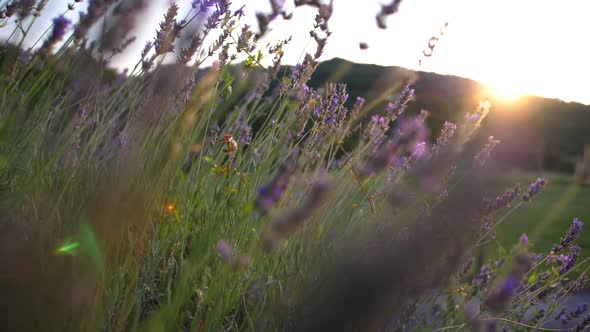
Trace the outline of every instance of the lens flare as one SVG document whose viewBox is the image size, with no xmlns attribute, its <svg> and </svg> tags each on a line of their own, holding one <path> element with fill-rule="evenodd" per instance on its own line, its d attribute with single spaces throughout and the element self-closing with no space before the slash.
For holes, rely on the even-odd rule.
<svg viewBox="0 0 590 332">
<path fill-rule="evenodd" d="M 60 247 L 56 250 L 56 253 L 60 255 L 68 255 L 72 256 L 76 254 L 80 246 L 80 242 L 66 242 Z"/>
<path fill-rule="evenodd" d="M 172 203 L 168 203 L 170 204 L 167 204 L 165 208 L 168 213 L 174 213 L 177 209 L 176 205 Z"/>
</svg>

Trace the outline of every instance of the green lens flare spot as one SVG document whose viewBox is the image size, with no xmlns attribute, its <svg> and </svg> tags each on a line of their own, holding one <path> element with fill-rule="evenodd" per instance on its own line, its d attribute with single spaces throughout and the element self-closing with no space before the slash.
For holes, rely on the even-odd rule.
<svg viewBox="0 0 590 332">
<path fill-rule="evenodd" d="M 76 255 L 80 246 L 80 242 L 67 242 L 64 244 L 56 250 L 56 253 L 62 255 L 69 255 L 71 256 Z"/>
</svg>

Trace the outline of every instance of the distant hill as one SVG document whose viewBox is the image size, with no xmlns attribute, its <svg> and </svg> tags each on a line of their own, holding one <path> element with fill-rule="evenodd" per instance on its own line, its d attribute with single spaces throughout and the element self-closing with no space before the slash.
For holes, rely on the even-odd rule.
<svg viewBox="0 0 590 332">
<path fill-rule="evenodd" d="M 460 117 L 467 111 L 473 110 L 482 99 L 492 100 L 492 110 L 481 131 L 477 141 L 483 143 L 491 134 L 502 141 L 495 154 L 495 161 L 501 166 L 513 166 L 532 169 L 549 169 L 569 172 L 573 172 L 575 161 L 582 155 L 584 147 L 590 144 L 590 105 L 532 96 L 525 96 L 514 102 L 495 101 L 492 96 L 486 96 L 484 85 L 472 80 L 459 77 L 425 72 L 415 72 L 399 67 L 384 67 L 375 65 L 359 64 L 340 59 L 334 59 L 321 63 L 309 84 L 316 87 L 329 81 L 346 83 L 349 87 L 350 99 L 354 100 L 358 96 L 366 97 L 369 104 L 384 95 L 390 97 L 401 90 L 404 82 L 416 79 L 412 85 L 416 90 L 416 100 L 409 108 L 408 112 L 417 112 L 422 109 L 430 110 L 433 135 L 436 136 L 443 121 L 453 121 Z M 384 100 L 375 104 L 373 112 L 383 112 L 388 101 Z"/>
<path fill-rule="evenodd" d="M 515 102 L 509 103 L 496 102 L 492 99 L 493 108 L 474 144 L 474 150 L 492 135 L 503 141 L 495 152 L 494 159 L 500 166 L 534 169 L 547 169 L 572 172 L 577 158 L 581 157 L 584 147 L 590 143 L 590 106 L 577 103 L 567 103 L 557 99 L 550 99 L 532 96 L 526 96 Z M 416 90 L 416 100 L 409 106 L 408 113 L 416 113 L 423 109 L 430 111 L 429 123 L 432 129 L 432 138 L 436 138 L 443 121 L 455 121 L 469 111 L 473 110 L 482 99 L 491 98 L 485 95 L 484 88 L 479 82 L 459 77 L 425 72 L 416 72 L 399 67 L 384 67 L 375 65 L 359 64 L 340 59 L 333 59 L 321 63 L 309 83 L 312 87 L 319 87 L 328 82 L 341 82 L 347 84 L 351 105 L 358 95 L 366 98 L 371 108 L 369 114 L 384 112 L 388 99 L 394 99 L 396 94 L 402 90 L 404 84 L 410 81 Z M 113 70 L 102 71 L 103 66 L 88 54 L 82 54 L 82 62 L 78 53 L 72 53 L 78 59 L 76 68 L 64 66 L 62 62 L 52 64 L 59 75 L 63 75 L 68 81 L 82 81 L 86 78 L 101 74 L 105 83 L 116 81 L 120 75 Z M 6 84 L 18 55 L 18 50 L 12 46 L 0 50 L 0 84 Z M 173 82 L 184 82 L 181 74 L 186 71 L 175 65 L 163 65 L 160 69 L 164 77 L 176 77 L 175 81 L 169 83 L 162 79 L 160 83 L 174 89 Z M 77 92 L 72 90 L 71 95 L 83 96 L 88 89 L 84 85 L 77 84 Z M 227 100 L 229 104 L 246 91 L 235 91 L 232 100 Z M 246 85 L 252 84 L 258 71 L 254 70 Z"/>
</svg>

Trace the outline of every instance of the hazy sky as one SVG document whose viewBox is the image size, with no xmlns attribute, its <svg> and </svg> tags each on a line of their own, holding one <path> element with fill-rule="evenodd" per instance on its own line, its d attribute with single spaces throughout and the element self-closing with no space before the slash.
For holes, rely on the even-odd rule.
<svg viewBox="0 0 590 332">
<path fill-rule="evenodd" d="M 472 78 L 486 83 L 499 94 L 507 95 L 525 93 L 576 101 L 590 104 L 590 65 L 588 61 L 590 50 L 588 35 L 590 31 L 590 0 L 404 0 L 398 13 L 388 18 L 388 30 L 377 29 L 374 16 L 380 9 L 380 0 L 334 0 L 334 15 L 329 23 L 333 32 L 322 59 L 340 57 L 356 62 L 398 66 Z M 293 35 L 293 42 L 286 50 L 285 63 L 295 63 L 307 46 L 310 52 L 316 47 L 309 37 L 315 10 L 303 6 L 296 10 L 291 21 L 278 20 L 270 25 L 272 31 L 261 43 Z M 145 41 L 154 37 L 157 25 L 168 0 L 152 0 L 138 31 L 138 38 L 128 57 L 118 59 L 118 65 L 124 67 L 136 62 Z M 236 7 L 246 3 L 247 17 L 244 22 L 257 27 L 253 13 L 257 10 L 269 11 L 268 0 L 233 0 Z M 424 60 L 420 67 L 418 63 L 430 37 L 438 34 L 445 21 L 450 23 L 435 49 L 433 56 Z M 52 13 L 45 17 L 45 24 L 68 4 L 66 0 L 50 0 Z M 370 45 L 368 50 L 360 50 L 358 45 L 362 41 Z M 179 1 L 182 9 L 190 6 L 190 0 Z M 4 36 L 9 27 L 0 29 L 0 36 Z M 288 8 L 293 8 L 292 0 L 286 0 Z M 78 17 L 74 11 L 70 16 Z"/>
</svg>

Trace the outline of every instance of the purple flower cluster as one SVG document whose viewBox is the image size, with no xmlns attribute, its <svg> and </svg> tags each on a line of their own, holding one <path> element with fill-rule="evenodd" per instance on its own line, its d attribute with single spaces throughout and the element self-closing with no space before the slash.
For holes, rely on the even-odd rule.
<svg viewBox="0 0 590 332">
<path fill-rule="evenodd" d="M 446 146 L 448 143 L 453 137 L 457 128 L 457 125 L 453 123 L 446 121 L 443 125 L 443 127 L 438 138 L 437 139 L 436 144 L 432 147 L 435 152 L 439 151 L 442 147 Z"/>
<path fill-rule="evenodd" d="M 477 153 L 474 159 L 478 163 L 480 167 L 484 167 L 490 157 L 492 151 L 500 142 L 501 141 L 497 140 L 492 136 L 490 136 L 487 143 L 484 146 L 481 151 Z"/>
<path fill-rule="evenodd" d="M 529 188 L 528 192 L 521 198 L 525 201 L 530 201 L 534 196 L 538 194 L 541 189 L 543 188 L 546 183 L 546 180 L 542 178 L 537 178 L 529 187 Z"/>
<path fill-rule="evenodd" d="M 564 308 L 557 313 L 554 319 L 554 320 L 559 321 L 563 324 L 561 325 L 567 325 L 570 321 L 579 317 L 583 314 L 588 310 L 588 305 L 586 304 L 579 304 L 576 306 L 576 310 L 568 312 L 565 308 Z"/>
<path fill-rule="evenodd" d="M 406 84 L 401 92 L 398 96 L 393 103 L 388 103 L 386 110 L 387 116 L 390 121 L 391 122 L 401 115 L 406 110 L 407 106 L 410 102 L 414 100 L 415 89 L 411 88 L 411 84 Z"/>
<path fill-rule="evenodd" d="M 175 38 L 177 37 L 175 29 L 176 25 L 176 17 L 178 13 L 179 7 L 174 3 L 170 5 L 164 17 L 164 20 L 159 24 L 160 28 L 157 32 L 157 35 L 154 43 L 154 47 L 156 56 L 167 53 L 173 51 L 173 43 Z"/>
<path fill-rule="evenodd" d="M 274 178 L 267 184 L 258 188 L 258 196 L 255 203 L 256 208 L 262 213 L 265 214 L 279 201 L 289 184 L 293 175 L 297 169 L 297 157 L 294 156 L 283 164 Z"/>
<path fill-rule="evenodd" d="M 572 242 L 579 238 L 583 230 L 583 223 L 578 218 L 574 218 L 572 224 L 566 233 L 564 237 L 561 238 L 559 243 L 554 246 L 551 251 L 551 254 L 556 254 L 560 252 L 565 249 L 572 247 Z"/>
<path fill-rule="evenodd" d="M 263 248 L 268 251 L 275 249 L 279 245 L 282 240 L 287 238 L 291 234 L 295 232 L 303 223 L 307 219 L 322 205 L 328 192 L 330 187 L 330 183 L 324 180 L 319 180 L 313 183 L 310 191 L 301 204 L 295 209 L 283 215 L 273 222 L 271 231 L 266 234 L 263 238 Z"/>
<path fill-rule="evenodd" d="M 105 13 L 110 5 L 117 1 L 113 0 L 90 0 L 89 3 L 87 13 L 80 13 L 80 18 L 76 27 L 74 34 L 77 40 L 81 40 L 85 38 L 87 34 L 90 29 Z"/>
<path fill-rule="evenodd" d="M 395 165 L 408 154 L 415 152 L 417 144 L 426 140 L 429 133 L 427 128 L 424 122 L 427 115 L 428 114 L 424 113 L 417 117 L 409 117 L 402 119 L 395 136 L 388 143 L 383 145 L 377 152 L 372 155 L 365 165 L 360 171 L 360 175 L 363 177 L 371 176 L 381 171 L 387 167 Z"/>
<path fill-rule="evenodd" d="M 527 234 L 525 233 L 523 233 L 519 239 L 519 242 L 522 247 L 528 247 L 529 243 L 529 239 Z"/>
<path fill-rule="evenodd" d="M 429 147 L 427 143 L 428 142 L 423 141 L 417 144 L 416 144 L 415 148 L 411 155 L 411 159 L 416 160 L 420 159 L 428 155 Z"/>
<path fill-rule="evenodd" d="M 192 8 L 195 9 L 200 8 L 198 9 L 202 12 L 207 12 L 214 4 L 218 2 L 217 0 L 193 0 L 191 3 Z"/>
<path fill-rule="evenodd" d="M 525 254 L 518 254 L 514 259 L 511 270 L 508 275 L 498 282 L 496 284 L 488 296 L 485 302 L 486 306 L 492 310 L 492 311 L 499 312 L 504 309 L 505 306 L 515 293 L 519 287 L 522 279 L 526 272 L 528 272 L 532 263 L 529 256 Z"/>
<path fill-rule="evenodd" d="M 330 83 L 327 90 L 327 94 L 320 105 L 313 112 L 315 119 L 321 127 L 329 131 L 334 129 L 340 127 L 346 118 L 348 111 L 344 105 L 348 99 L 349 96 L 346 90 L 346 86 L 343 84 L 336 84 Z"/>
<path fill-rule="evenodd" d="M 363 134 L 363 138 L 368 141 L 373 142 L 376 146 L 380 145 L 383 141 L 385 135 L 389 129 L 389 122 L 387 118 L 382 116 L 377 115 L 373 115 L 365 130 Z"/>
<path fill-rule="evenodd" d="M 62 16 L 55 18 L 53 21 L 53 25 L 54 25 L 52 34 L 50 38 L 50 40 L 54 41 L 55 42 L 59 41 L 64 37 L 66 29 L 68 28 L 71 23 L 71 20 L 63 16 Z"/>
<path fill-rule="evenodd" d="M 575 266 L 576 262 L 581 250 L 580 246 L 571 246 L 569 253 L 565 254 L 557 255 L 550 256 L 548 259 L 548 263 L 556 263 L 560 265 L 559 270 L 560 274 L 564 274 L 568 272 L 572 268 Z"/>
<path fill-rule="evenodd" d="M 512 203 L 519 197 L 520 190 L 520 186 L 517 184 L 511 189 L 506 190 L 504 193 L 498 196 L 493 200 L 488 199 L 484 199 L 484 214 L 488 215 L 502 208 L 510 208 Z"/>
</svg>

